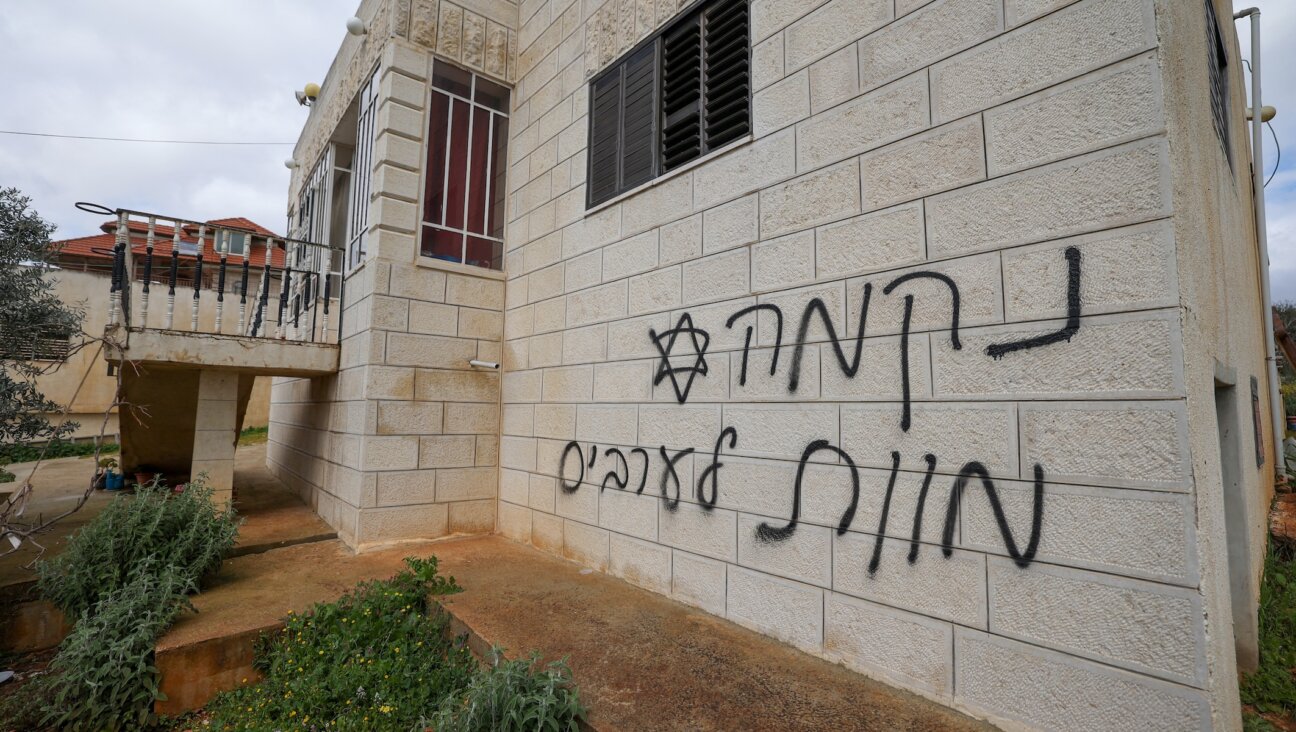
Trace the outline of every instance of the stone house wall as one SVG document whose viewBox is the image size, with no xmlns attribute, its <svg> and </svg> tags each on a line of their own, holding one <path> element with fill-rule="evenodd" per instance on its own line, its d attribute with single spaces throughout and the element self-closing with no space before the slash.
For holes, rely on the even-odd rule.
<svg viewBox="0 0 1296 732">
<path fill-rule="evenodd" d="M 543 0 L 362 3 L 361 17 L 388 18 L 382 48 L 348 37 L 297 149 L 316 156 L 372 60 L 383 68 L 368 261 L 349 278 L 341 373 L 334 379 L 275 384 L 271 464 L 303 490 L 352 545 L 493 529 L 1009 727 L 1089 729 L 1234 729 L 1239 720 L 1233 638 L 1226 500 L 1241 500 L 1248 525 L 1261 521 L 1274 462 L 1241 464 L 1235 496 L 1225 496 L 1215 403 L 1221 377 L 1266 387 L 1240 76 L 1227 1 L 1215 0 L 1231 58 L 1231 165 L 1211 128 L 1204 3 L 1175 0 L 751 0 L 753 135 L 608 203 L 586 210 L 589 79 L 687 6 L 673 0 Z M 427 69 L 433 53 L 512 84 L 505 278 L 417 256 Z M 1263 533 L 1243 537 L 1240 565 L 1255 580 Z M 473 356 L 503 362 L 502 374 L 466 368 Z M 1260 448 L 1269 446 L 1267 401 L 1260 401 Z M 1230 426 L 1252 425 L 1249 401 Z"/>
<path fill-rule="evenodd" d="M 1238 717 L 1219 490 L 1200 467 L 1219 460 L 1211 389 L 1198 366 L 1216 358 L 1264 381 L 1254 255 L 1236 258 L 1238 311 L 1225 323 L 1191 321 L 1184 280 L 1216 281 L 1216 273 L 1188 254 L 1208 243 L 1254 252 L 1244 163 L 1219 206 L 1233 226 L 1210 232 L 1179 216 L 1188 179 L 1170 122 L 1225 160 L 1209 123 L 1167 109 L 1166 76 L 1191 54 L 1194 74 L 1171 89 L 1206 95 L 1204 5 L 1143 0 L 752 1 L 753 138 L 599 208 L 585 211 L 588 79 L 675 13 L 652 3 L 522 3 L 517 118 L 513 139 L 499 531 L 983 716 L 1033 727 L 1141 729 L 1233 728 Z M 1247 160 L 1237 76 L 1232 121 L 1237 161 Z M 1245 470 L 1242 488 L 1260 496 L 1273 472 L 1269 466 Z M 1037 546 L 1032 539 L 1037 474 L 1043 489 Z M 1185 357 L 1185 329 L 1203 337 L 1192 359 Z M 952 325 L 951 281 L 959 292 L 957 338 Z M 918 543 L 912 543 L 918 505 L 925 505 Z M 799 488 L 799 521 L 788 530 Z"/>
<path fill-rule="evenodd" d="M 346 37 L 294 153 L 298 162 L 288 200 L 295 202 L 304 179 L 376 63 L 381 70 L 375 132 L 366 262 L 346 277 L 339 374 L 327 379 L 277 379 L 274 387 L 268 462 L 277 475 L 299 491 L 349 544 L 356 547 L 459 533 L 489 533 L 494 529 L 499 432 L 499 373 L 470 368 L 469 359 L 499 362 L 504 290 L 503 274 L 419 257 L 417 245 L 430 49 L 407 39 L 436 40 L 438 49 L 456 49 L 457 59 L 506 84 L 510 56 L 500 56 L 517 32 L 497 21 L 516 18 L 516 8 L 508 2 L 453 4 L 385 0 L 362 3 L 358 14 L 370 27 L 364 38 Z M 481 45 L 473 40 L 477 26 L 485 29 Z M 461 35 L 450 33 L 453 18 Z"/>
</svg>

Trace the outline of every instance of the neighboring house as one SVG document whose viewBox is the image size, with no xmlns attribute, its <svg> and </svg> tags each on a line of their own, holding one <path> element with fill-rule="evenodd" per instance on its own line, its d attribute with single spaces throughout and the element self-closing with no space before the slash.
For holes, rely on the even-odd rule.
<svg viewBox="0 0 1296 732">
<path fill-rule="evenodd" d="M 117 410 L 113 409 L 104 428 L 104 415 L 112 406 L 118 382 L 94 344 L 69 355 L 69 346 L 77 340 L 56 338 L 34 341 L 36 361 L 60 366 L 39 379 L 39 385 L 47 397 L 60 404 L 69 405 L 68 419 L 80 423 L 73 436 L 88 439 L 99 435 L 102 427 L 109 439 L 116 440 L 119 433 Z M 107 280 L 112 276 L 116 221 L 105 221 L 100 234 L 53 242 L 59 253 L 54 261 L 59 269 L 51 271 L 59 296 L 66 302 L 85 307 L 84 332 L 100 334 L 108 322 Z M 264 265 L 268 238 L 279 235 L 245 218 L 214 219 L 207 224 L 232 229 L 228 247 L 222 242 L 231 266 L 240 266 L 245 256 L 254 268 Z M 177 274 L 177 302 L 183 318 L 189 319 L 197 257 L 199 226 L 192 225 L 181 228 Z M 150 279 L 164 291 L 169 284 L 169 262 L 175 234 L 173 226 L 154 226 L 155 264 Z M 269 378 L 259 379 L 248 405 L 245 426 L 265 426 L 269 420 Z M 132 221 L 130 230 L 136 280 L 143 278 L 148 237 L 147 223 Z M 217 283 L 220 254 L 211 233 L 205 233 L 203 287 L 210 291 Z M 271 265 L 282 266 L 285 255 L 280 241 L 271 250 Z M 213 302 L 203 302 L 201 321 L 211 321 Z M 233 293 L 241 282 L 233 277 L 227 287 Z"/>
<path fill-rule="evenodd" d="M 357 11 L 368 32 L 346 36 L 299 137 L 290 192 L 294 236 L 347 253 L 316 271 L 345 283 L 338 345 L 293 346 L 315 370 L 274 383 L 268 464 L 353 545 L 495 531 L 782 639 L 803 649 L 1011 727 L 1070 729 L 1238 729 L 1238 672 L 1256 662 L 1256 602 L 1265 544 L 1265 514 L 1279 466 L 1272 403 L 1242 66 L 1227 0 L 658 0 L 365 0 Z M 202 372 L 212 403 L 232 403 L 233 386 Z"/>
</svg>

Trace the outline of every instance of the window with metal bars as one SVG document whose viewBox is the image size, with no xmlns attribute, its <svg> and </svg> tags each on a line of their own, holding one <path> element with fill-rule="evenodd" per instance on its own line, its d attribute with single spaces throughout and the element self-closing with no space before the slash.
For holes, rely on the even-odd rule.
<svg viewBox="0 0 1296 732">
<path fill-rule="evenodd" d="M 436 59 L 433 69 L 429 109 L 429 126 L 423 200 L 421 254 L 426 257 L 498 270 L 503 268 L 504 208 L 509 91 L 504 87 L 463 69 Z"/>
<path fill-rule="evenodd" d="M 381 68 L 377 68 L 357 97 L 358 110 L 356 126 L 356 141 L 351 166 L 352 180 L 348 193 L 346 238 L 347 272 L 362 264 L 366 252 L 365 239 L 370 189 L 370 172 L 372 165 L 372 150 L 375 134 L 375 120 Z"/>
<path fill-rule="evenodd" d="M 644 41 L 591 81 L 590 95 L 589 161 L 587 206 L 595 206 L 748 135 L 751 131 L 749 13 L 748 0 L 707 0 Z"/>
<path fill-rule="evenodd" d="M 1205 0 L 1210 61 L 1209 67 L 1211 99 L 1214 127 L 1231 167 L 1232 161 L 1229 124 L 1229 93 L 1228 60 L 1226 47 L 1212 0 Z"/>
</svg>

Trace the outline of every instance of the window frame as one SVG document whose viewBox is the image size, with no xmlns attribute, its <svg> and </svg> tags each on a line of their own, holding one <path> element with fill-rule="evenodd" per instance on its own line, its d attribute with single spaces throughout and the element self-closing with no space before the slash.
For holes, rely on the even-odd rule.
<svg viewBox="0 0 1296 732">
<path fill-rule="evenodd" d="M 663 137 L 665 129 L 662 100 L 664 77 L 662 71 L 664 38 L 696 13 L 704 13 L 706 6 L 724 0 L 694 0 L 679 11 L 669 20 L 659 26 L 629 49 L 601 68 L 586 81 L 588 92 L 586 143 L 587 152 L 585 214 L 591 213 L 693 168 L 704 161 L 754 140 L 754 98 L 756 91 L 752 75 L 754 67 L 753 56 L 755 43 L 751 33 L 752 0 L 745 0 L 748 12 L 747 43 L 747 67 L 750 87 L 746 97 L 748 133 L 708 150 L 703 139 L 701 154 L 668 170 L 663 170 Z M 623 66 L 628 59 L 649 45 L 657 45 L 654 54 L 656 64 L 654 85 L 653 156 L 654 173 L 648 180 L 617 191 L 606 199 L 594 203 L 592 194 L 594 110 L 595 96 L 593 92 L 595 83 L 612 70 Z M 703 34 L 701 52 L 705 56 L 705 34 Z M 705 117 L 705 109 L 701 108 L 699 113 Z"/>
<path fill-rule="evenodd" d="M 509 218 L 508 208 L 513 197 L 508 190 L 509 158 L 509 139 L 515 88 L 486 74 L 440 58 L 434 58 L 425 88 L 425 109 L 417 206 L 416 257 L 422 261 L 500 273 L 504 271 L 507 250 L 506 235 Z M 485 193 L 484 228 L 489 229 L 491 208 L 499 192 L 492 171 L 496 162 L 496 150 L 501 151 L 500 186 L 505 194 L 499 198 L 500 236 L 467 230 L 469 205 L 471 194 L 467 178 L 464 183 L 464 202 L 462 214 L 462 229 L 425 220 L 430 169 L 429 154 L 432 145 L 433 97 L 436 93 L 448 97 L 446 136 L 435 143 L 443 146 L 446 152 L 442 172 L 442 222 L 446 221 L 446 205 L 449 199 L 450 151 L 454 129 L 453 124 L 455 101 L 468 104 L 468 139 L 469 151 L 464 173 L 469 175 L 474 127 L 472 112 L 479 109 L 488 114 L 487 168 L 484 175 Z M 429 228 L 459 235 L 461 240 L 458 260 L 443 259 L 425 251 L 426 234 Z M 436 63 L 470 75 L 469 97 L 434 85 Z M 469 242 L 472 237 L 492 242 L 499 245 L 498 267 L 470 263 L 467 258 Z M 478 78 L 499 87 L 509 94 L 503 110 L 476 101 Z M 506 127 L 502 148 L 495 138 L 496 117 L 504 119 Z"/>
<path fill-rule="evenodd" d="M 246 257 L 250 250 L 249 236 L 246 232 L 222 229 L 215 235 L 218 240 L 213 243 L 213 251 L 218 254 L 223 254 L 230 256 Z"/>
<path fill-rule="evenodd" d="M 343 270 L 345 275 L 349 275 L 364 262 L 367 254 L 367 238 L 369 203 L 372 186 L 373 153 L 377 135 L 376 118 L 380 92 L 382 67 L 378 65 L 371 73 L 368 80 L 357 94 L 356 140 L 352 155 L 346 217 L 346 247 Z"/>
<path fill-rule="evenodd" d="M 1204 0 L 1205 4 L 1208 48 L 1208 83 L 1211 99 L 1213 126 L 1230 168 L 1233 164 L 1232 135 L 1230 110 L 1231 104 L 1230 62 L 1228 48 L 1216 9 L 1212 0 Z"/>
</svg>

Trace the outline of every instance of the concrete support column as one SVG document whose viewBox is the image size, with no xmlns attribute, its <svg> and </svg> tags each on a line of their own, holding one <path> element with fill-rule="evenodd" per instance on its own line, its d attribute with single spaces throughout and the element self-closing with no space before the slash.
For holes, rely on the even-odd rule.
<svg viewBox="0 0 1296 732">
<path fill-rule="evenodd" d="M 191 475 L 196 478 L 200 473 L 205 473 L 208 484 L 213 490 L 213 500 L 220 505 L 232 499 L 235 450 L 238 432 L 239 380 L 238 373 L 204 370 L 200 372 L 197 405 L 195 412 L 195 428 L 192 458 Z"/>
</svg>

